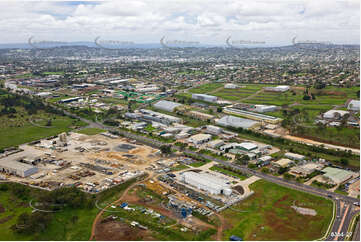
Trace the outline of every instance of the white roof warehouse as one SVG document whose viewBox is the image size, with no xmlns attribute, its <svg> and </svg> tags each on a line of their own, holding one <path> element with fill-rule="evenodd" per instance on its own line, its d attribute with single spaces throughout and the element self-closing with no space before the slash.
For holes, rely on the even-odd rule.
<svg viewBox="0 0 361 242">
<path fill-rule="evenodd" d="M 177 107 L 182 106 L 182 104 L 174 102 L 164 100 L 160 100 L 162 101 L 159 101 L 153 105 L 155 108 L 166 111 L 171 112 L 173 112 Z"/>
<path fill-rule="evenodd" d="M 38 168 L 34 166 L 16 161 L 7 157 L 6 158 L 0 159 L 0 171 L 3 172 L 10 174 L 17 175 L 21 177 L 27 177 L 38 172 Z"/>
<path fill-rule="evenodd" d="M 246 129 L 251 128 L 260 124 L 259 122 L 248 119 L 241 118 L 229 115 L 222 117 L 222 118 L 215 121 L 217 125 L 225 126 L 226 127 L 228 126 L 236 128 L 242 128 Z"/>
</svg>

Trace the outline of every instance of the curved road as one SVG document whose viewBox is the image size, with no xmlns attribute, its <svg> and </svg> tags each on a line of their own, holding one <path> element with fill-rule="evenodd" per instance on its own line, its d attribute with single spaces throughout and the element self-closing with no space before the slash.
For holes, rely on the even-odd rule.
<svg viewBox="0 0 361 242">
<path fill-rule="evenodd" d="M 97 215 L 93 222 L 92 226 L 91 235 L 89 239 L 89 241 L 92 240 L 94 240 L 95 236 L 96 227 L 104 212 L 106 212 L 107 208 L 122 201 L 124 197 L 129 191 L 130 190 L 141 183 L 145 182 L 147 180 L 152 178 L 153 177 L 149 177 L 145 179 L 143 179 L 134 183 L 126 189 L 125 189 L 120 197 L 115 201 L 109 204 L 102 209 Z"/>
</svg>

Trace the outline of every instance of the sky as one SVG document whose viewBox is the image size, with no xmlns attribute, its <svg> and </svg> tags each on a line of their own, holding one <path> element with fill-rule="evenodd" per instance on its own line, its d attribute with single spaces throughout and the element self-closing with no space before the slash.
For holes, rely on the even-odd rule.
<svg viewBox="0 0 361 242">
<path fill-rule="evenodd" d="M 136 43 L 158 43 L 162 37 L 167 41 L 197 42 L 201 44 L 224 44 L 229 36 L 232 43 L 237 43 L 243 41 L 263 42 L 269 44 L 291 44 L 293 36 L 299 41 L 331 42 L 335 44 L 360 44 L 360 0 L 260 0 L 129 0 L 107 1 L 6 1 L 0 0 L 0 43 L 26 43 L 32 35 L 34 41 L 61 41 L 65 42 L 82 41 L 93 41 L 98 37 L 105 41 L 124 41 Z"/>
</svg>

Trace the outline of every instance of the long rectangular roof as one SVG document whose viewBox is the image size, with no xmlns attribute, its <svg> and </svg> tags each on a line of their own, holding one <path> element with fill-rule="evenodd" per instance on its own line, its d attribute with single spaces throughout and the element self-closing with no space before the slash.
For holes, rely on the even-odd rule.
<svg viewBox="0 0 361 242">
<path fill-rule="evenodd" d="M 235 116 L 227 115 L 229 116 L 225 116 L 220 119 L 216 121 L 217 124 L 225 126 L 229 126 L 237 128 L 250 128 L 255 125 L 259 123 L 259 122 L 248 119 L 240 118 Z"/>
<path fill-rule="evenodd" d="M 196 180 L 198 183 L 202 185 L 216 188 L 221 189 L 229 188 L 231 186 L 226 183 L 229 181 L 220 178 L 214 175 L 209 174 L 205 173 L 198 173 L 190 171 L 191 172 L 187 172 L 183 173 L 183 175 L 193 180 Z"/>
<path fill-rule="evenodd" d="M 154 107 L 162 109 L 171 110 L 173 111 L 176 107 L 183 105 L 182 104 L 174 102 L 163 100 L 161 100 L 159 101 L 153 105 Z"/>
<path fill-rule="evenodd" d="M 1 168 L 14 169 L 21 171 L 26 171 L 33 168 L 35 167 L 29 164 L 19 162 L 12 159 L 7 159 L 7 156 L 6 158 L 0 159 L 0 166 Z"/>
</svg>

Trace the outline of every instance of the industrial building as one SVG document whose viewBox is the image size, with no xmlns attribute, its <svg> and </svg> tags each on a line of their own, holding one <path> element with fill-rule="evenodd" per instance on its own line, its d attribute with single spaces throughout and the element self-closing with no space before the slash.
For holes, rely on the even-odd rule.
<svg viewBox="0 0 361 242">
<path fill-rule="evenodd" d="M 248 119 L 241 118 L 229 115 L 222 117 L 222 118 L 215 121 L 216 124 L 221 126 L 237 128 L 241 128 L 245 129 L 254 128 L 260 125 L 260 123 L 259 122 Z"/>
<path fill-rule="evenodd" d="M 272 87 L 264 87 L 265 92 L 266 91 L 279 92 L 285 92 L 291 89 L 290 88 L 290 87 L 286 85 L 278 85 L 280 86 Z"/>
<path fill-rule="evenodd" d="M 206 128 L 206 133 L 212 134 L 215 135 L 220 135 L 218 134 L 222 133 L 222 131 L 223 129 L 219 127 L 212 125 L 207 125 Z"/>
<path fill-rule="evenodd" d="M 212 115 L 196 111 L 191 111 L 187 113 L 194 118 L 205 121 L 213 119 L 215 117 Z"/>
<path fill-rule="evenodd" d="M 156 108 L 161 110 L 170 112 L 174 112 L 177 107 L 182 106 L 182 104 L 174 102 L 164 100 L 160 100 L 162 101 L 159 101 L 153 105 Z"/>
<path fill-rule="evenodd" d="M 250 142 L 245 142 L 241 143 L 230 143 L 220 147 L 220 150 L 225 151 L 227 151 L 231 149 L 238 149 L 240 150 L 249 152 L 257 149 L 259 147 L 255 144 Z"/>
<path fill-rule="evenodd" d="M 238 86 L 232 83 L 227 83 L 229 84 L 225 84 L 224 87 L 226 89 L 237 89 L 238 87 Z"/>
<path fill-rule="evenodd" d="M 262 113 L 269 112 L 273 112 L 277 110 L 277 106 L 273 105 L 255 105 L 254 107 L 254 111 L 257 112 Z"/>
<path fill-rule="evenodd" d="M 295 162 L 289 159 L 283 158 L 277 161 L 273 161 L 272 164 L 276 167 L 286 168 L 292 166 L 294 163 Z"/>
<path fill-rule="evenodd" d="M 137 118 L 140 120 L 145 121 L 153 121 L 169 125 L 169 124 L 176 123 L 181 123 L 182 121 L 182 119 L 176 117 L 153 111 L 144 109 L 140 109 L 140 112 L 143 114 Z"/>
<path fill-rule="evenodd" d="M 270 163 L 273 159 L 271 156 L 265 155 L 267 156 L 263 156 L 259 158 L 258 157 L 256 164 L 259 165 L 265 166 L 263 165 L 269 165 Z"/>
<path fill-rule="evenodd" d="M 328 111 L 323 114 L 323 118 L 328 119 L 339 119 L 343 117 L 345 115 L 350 113 L 348 111 L 340 110 L 330 110 Z"/>
<path fill-rule="evenodd" d="M 192 98 L 198 100 L 206 101 L 207 102 L 215 102 L 219 99 L 215 96 L 214 96 L 203 94 L 192 94 Z"/>
<path fill-rule="evenodd" d="M 71 98 L 63 99 L 58 102 L 61 103 L 69 103 L 80 100 L 81 99 L 83 98 L 79 97 L 73 97 Z"/>
<path fill-rule="evenodd" d="M 0 172 L 4 172 L 9 174 L 16 175 L 22 177 L 27 177 L 32 175 L 38 172 L 38 168 L 32 165 L 24 163 L 19 162 L 12 159 L 10 159 L 7 157 L 0 160 Z"/>
<path fill-rule="evenodd" d="M 347 108 L 347 109 L 351 111 L 355 111 L 359 112 L 360 110 L 360 101 L 358 100 L 352 100 L 348 103 Z"/>
<path fill-rule="evenodd" d="M 305 159 L 305 156 L 298 154 L 288 152 L 284 154 L 285 157 L 290 159 L 293 160 L 297 161 L 301 161 Z"/>
<path fill-rule="evenodd" d="M 205 143 L 211 140 L 212 136 L 209 134 L 198 134 L 191 136 L 188 140 L 188 142 L 190 142 L 196 145 Z"/>
<path fill-rule="evenodd" d="M 181 174 L 181 181 L 197 188 L 198 189 L 203 190 L 211 194 L 218 195 L 219 195 L 223 194 L 228 196 L 232 194 L 232 190 L 229 184 L 227 184 L 228 181 L 220 178 L 214 175 L 209 174 L 205 173 L 198 173 L 191 171 L 187 172 L 183 172 L 185 173 Z"/>
<path fill-rule="evenodd" d="M 300 166 L 292 167 L 289 172 L 297 175 L 306 176 L 314 172 L 314 171 L 321 170 L 324 166 L 324 165 L 316 163 L 307 163 L 307 164 Z"/>
<path fill-rule="evenodd" d="M 214 140 L 207 143 L 207 146 L 214 149 L 217 148 L 218 148 L 225 144 L 226 143 L 222 140 L 218 139 L 219 140 Z"/>
<path fill-rule="evenodd" d="M 327 167 L 321 171 L 324 173 L 323 176 L 329 183 L 337 184 L 340 184 L 352 178 L 353 177 L 353 173 L 349 171 L 341 169 L 331 167 Z"/>
<path fill-rule="evenodd" d="M 52 93 L 50 92 L 40 92 L 36 94 L 36 96 L 41 97 L 48 97 L 52 95 Z"/>
<path fill-rule="evenodd" d="M 251 112 L 229 107 L 228 108 L 224 108 L 224 113 L 233 114 L 239 115 L 244 117 L 247 118 L 258 121 L 262 121 L 267 123 L 276 124 L 281 122 L 282 120 L 282 119 L 275 117 L 267 115 Z"/>
</svg>

